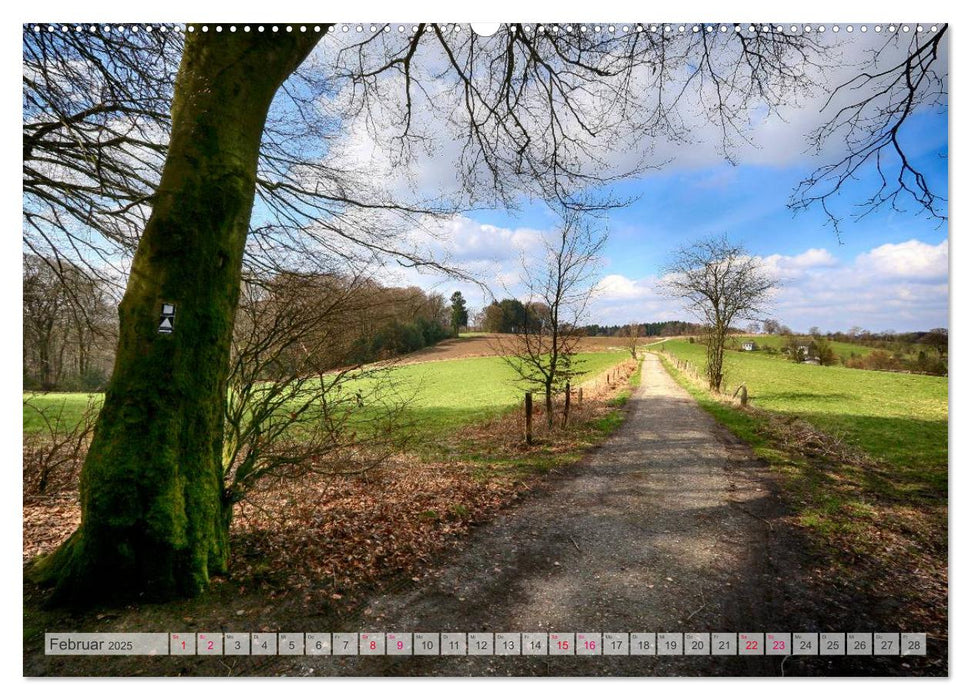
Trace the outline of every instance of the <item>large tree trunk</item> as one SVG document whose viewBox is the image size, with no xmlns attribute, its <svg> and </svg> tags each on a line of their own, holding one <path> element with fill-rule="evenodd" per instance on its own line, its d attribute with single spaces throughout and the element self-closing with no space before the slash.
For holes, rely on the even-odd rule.
<svg viewBox="0 0 971 700">
<path fill-rule="evenodd" d="M 727 330 L 719 322 L 709 335 L 707 350 L 707 372 L 710 390 L 720 393 L 723 376 L 723 368 L 724 348 Z"/>
<path fill-rule="evenodd" d="M 54 599 L 63 602 L 126 597 L 137 594 L 160 598 L 199 593 L 214 573 L 223 572 L 227 566 L 229 513 L 223 495 L 222 436 L 230 342 L 239 291 L 242 259 L 254 197 L 258 151 L 269 105 L 279 86 L 309 52 L 321 35 L 307 33 L 201 32 L 198 28 L 188 35 L 174 93 L 169 150 L 150 218 L 141 237 L 120 309 L 120 335 L 115 365 L 81 477 L 82 525 L 60 549 L 38 565 L 39 578 L 55 584 Z M 175 305 L 174 331 L 168 335 L 158 331 L 163 303 Z"/>
</svg>

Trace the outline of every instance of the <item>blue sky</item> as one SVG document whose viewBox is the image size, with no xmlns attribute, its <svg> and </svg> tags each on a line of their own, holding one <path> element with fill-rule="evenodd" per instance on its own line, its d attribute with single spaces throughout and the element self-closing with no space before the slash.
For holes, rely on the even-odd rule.
<svg viewBox="0 0 971 700">
<path fill-rule="evenodd" d="M 624 151 L 606 141 L 594 156 L 579 155 L 577 167 L 620 172 L 645 159 L 656 167 L 612 187 L 614 196 L 632 203 L 609 212 L 601 222 L 610 236 L 596 273 L 596 296 L 587 319 L 604 324 L 691 318 L 679 301 L 662 296 L 658 279 L 677 248 L 707 236 L 725 234 L 760 258 L 781 283 L 765 313 L 799 331 L 814 326 L 833 331 L 859 326 L 873 330 L 909 331 L 948 325 L 948 227 L 926 215 L 913 201 L 902 199 L 856 220 L 860 207 L 880 186 L 872 160 L 864 164 L 829 203 L 841 226 L 838 236 L 820 207 L 794 213 L 787 205 L 797 185 L 820 165 L 837 162 L 847 152 L 840 133 L 823 142 L 820 154 L 808 152 L 809 133 L 873 88 L 832 90 L 866 71 L 873 71 L 874 50 L 879 64 L 894 65 L 909 42 L 886 42 L 890 37 L 861 33 L 821 34 L 818 40 L 829 45 L 831 63 L 804 65 L 814 87 L 779 101 L 772 113 L 762 103 L 749 107 L 744 119 L 745 135 L 730 146 L 731 165 L 721 151 L 722 130 L 710 107 L 714 94 L 700 90 L 669 111 L 685 132 L 633 139 Z M 401 266 L 389 258 L 377 275 L 387 284 L 413 284 L 448 295 L 461 290 L 472 308 L 482 308 L 494 297 L 525 296 L 521 261 L 536 261 L 544 237 L 554 234 L 559 219 L 541 202 L 521 202 L 515 211 L 476 208 L 445 219 L 409 223 L 404 236 L 424 255 L 462 267 L 489 289 Z M 456 167 L 462 155 L 462 128 L 448 129 L 457 98 L 449 81 L 439 81 L 433 56 L 424 79 L 430 94 L 418 94 L 412 127 L 422 135 L 421 145 L 404 164 L 390 157 L 399 128 L 391 112 L 341 124 L 340 138 L 332 153 L 335 162 L 358 170 L 405 201 L 427 201 L 455 189 L 462 178 Z M 948 122 L 946 108 L 920 107 L 907 121 L 900 137 L 908 157 L 938 196 L 948 196 Z M 320 49 L 322 63 L 353 37 L 349 31 Z M 884 161 L 891 176 L 896 163 Z M 387 95 L 397 89 L 391 77 Z M 684 78 L 674 73 L 673 88 Z"/>
<path fill-rule="evenodd" d="M 938 220 L 930 220 L 910 201 L 906 213 L 883 209 L 856 220 L 860 202 L 865 202 L 878 185 L 875 172 L 869 167 L 866 178 L 849 182 L 840 193 L 836 213 L 840 216 L 839 235 L 834 232 L 820 208 L 797 212 L 787 208 L 787 201 L 799 182 L 813 170 L 809 157 L 784 167 L 748 164 L 734 166 L 723 161 L 705 168 L 687 169 L 672 168 L 626 182 L 611 189 L 620 198 L 636 198 L 632 204 L 609 213 L 605 224 L 610 236 L 605 255 L 609 272 L 634 277 L 657 273 L 677 246 L 708 235 L 726 233 L 756 255 L 796 255 L 810 248 L 823 247 L 845 261 L 885 243 L 902 243 L 911 239 L 936 244 L 947 238 L 947 227 Z M 926 112 L 916 116 L 908 128 L 908 141 L 919 155 L 914 161 L 938 194 L 947 195 L 947 114 Z M 500 210 L 476 213 L 474 219 L 494 226 L 544 228 L 555 222 L 545 205 L 535 204 L 515 213 Z"/>
<path fill-rule="evenodd" d="M 865 167 L 860 178 L 844 185 L 833 205 L 840 222 L 837 235 L 819 207 L 794 213 L 787 205 L 791 193 L 813 169 L 813 158 L 796 153 L 779 164 L 752 162 L 732 165 L 717 157 L 699 167 L 670 166 L 612 187 L 617 197 L 634 199 L 630 205 L 610 211 L 603 222 L 609 236 L 598 275 L 605 281 L 592 307 L 590 320 L 607 324 L 689 317 L 676 302 L 661 298 L 654 285 L 676 248 L 708 235 L 726 234 L 768 262 L 784 283 L 770 309 L 771 315 L 799 331 L 816 325 L 826 330 L 844 330 L 856 325 L 873 330 L 916 330 L 948 325 L 947 225 L 927 217 L 913 201 L 903 202 L 903 212 L 885 207 L 858 220 L 855 214 L 879 184 L 873 167 Z M 511 232 L 541 232 L 553 229 L 557 220 L 544 204 L 525 204 L 517 211 L 493 210 L 468 213 L 465 226 L 452 236 L 453 250 L 462 261 L 461 230 L 478 225 L 495 238 L 496 279 L 507 279 L 519 268 L 519 256 L 509 254 L 510 247 L 529 250 L 529 246 L 509 245 Z M 948 196 L 947 113 L 927 110 L 910 121 L 904 141 L 915 164 L 939 196 Z M 474 307 L 488 303 L 488 295 L 472 286 L 452 283 L 429 276 L 413 276 L 414 280 L 431 289 L 462 289 Z M 468 260 L 481 259 L 484 244 L 480 239 L 469 248 Z M 497 297 L 508 294 L 501 284 L 489 287 Z M 508 285 L 508 292 L 517 293 L 515 283 Z"/>
</svg>

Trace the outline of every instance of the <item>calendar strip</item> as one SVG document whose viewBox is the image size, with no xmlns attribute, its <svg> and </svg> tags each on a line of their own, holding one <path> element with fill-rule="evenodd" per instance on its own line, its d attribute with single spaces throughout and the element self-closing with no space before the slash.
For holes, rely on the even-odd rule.
<svg viewBox="0 0 971 700">
<path fill-rule="evenodd" d="M 714 656 L 925 656 L 927 652 L 927 633 L 868 632 L 519 632 L 189 632 L 181 633 L 45 633 L 45 654 L 52 655 L 246 656 Z"/>
</svg>

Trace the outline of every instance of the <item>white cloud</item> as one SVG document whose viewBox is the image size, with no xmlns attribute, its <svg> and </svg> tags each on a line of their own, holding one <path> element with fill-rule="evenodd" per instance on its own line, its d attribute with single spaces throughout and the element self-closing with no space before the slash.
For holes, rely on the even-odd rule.
<svg viewBox="0 0 971 700">
<path fill-rule="evenodd" d="M 838 260 L 828 251 L 824 249 L 814 248 L 791 258 L 789 263 L 796 268 L 831 267 L 838 265 Z"/>
<path fill-rule="evenodd" d="M 900 244 L 885 244 L 858 257 L 856 263 L 858 267 L 869 275 L 883 279 L 906 280 L 924 280 L 937 281 L 946 280 L 948 275 L 948 244 L 946 240 L 937 245 L 931 245 L 915 240 L 911 240 Z"/>
<path fill-rule="evenodd" d="M 661 290 L 661 279 L 655 276 L 651 276 L 639 279 L 632 279 L 620 274 L 610 274 L 601 279 L 595 287 L 595 296 L 591 306 L 590 322 L 604 324 L 618 324 L 640 321 L 664 320 L 685 318 L 685 313 L 679 301 L 666 297 Z"/>
<path fill-rule="evenodd" d="M 816 325 L 825 330 L 837 330 L 860 326 L 875 330 L 914 330 L 948 325 L 948 240 L 935 245 L 912 240 L 901 243 L 881 245 L 844 262 L 826 248 L 811 248 L 794 255 L 771 254 L 760 258 L 768 271 L 782 281 L 766 314 L 799 331 Z M 475 284 L 388 263 L 383 279 L 388 284 L 412 284 L 447 294 L 459 289 L 474 309 L 489 303 L 491 296 L 520 295 L 521 256 L 540 248 L 544 232 L 536 229 L 496 227 L 461 216 L 442 221 L 428 222 L 410 234 L 416 245 L 425 246 L 441 258 L 458 265 L 489 288 L 488 293 Z M 655 275 L 636 278 L 608 271 L 596 284 L 588 321 L 609 324 L 691 318 L 679 300 L 668 298 L 661 290 L 661 279 Z"/>
<path fill-rule="evenodd" d="M 948 252 L 947 239 L 936 245 L 911 240 L 903 243 L 881 245 L 845 263 L 824 248 L 810 249 L 796 255 L 773 254 L 762 258 L 767 270 L 783 282 L 774 296 L 767 314 L 800 331 L 816 325 L 825 330 L 844 330 L 856 325 L 875 330 L 915 330 L 948 325 Z M 617 274 L 610 274 L 601 279 L 597 287 L 598 294 L 592 308 L 592 316 L 601 324 L 622 324 L 632 320 L 653 321 L 690 318 L 678 300 L 667 299 L 660 291 L 660 280 L 655 276 L 633 279 Z"/>
<path fill-rule="evenodd" d="M 847 262 L 832 259 L 829 263 L 800 268 L 791 264 L 787 268 L 788 278 L 774 298 L 774 315 L 791 327 L 804 330 L 814 325 L 827 330 L 845 329 L 857 325 L 878 331 L 887 329 L 914 330 L 948 325 L 948 248 L 947 239 L 936 245 L 911 240 L 903 243 L 881 245 Z M 824 251 L 812 251 L 816 259 L 825 260 Z M 799 260 L 805 253 L 790 260 Z"/>
<path fill-rule="evenodd" d="M 429 290 L 442 291 L 461 291 L 473 308 L 478 308 L 489 303 L 494 296 L 500 298 L 508 295 L 519 296 L 524 292 L 521 288 L 522 261 L 542 251 L 544 231 L 527 227 L 508 228 L 482 223 L 465 216 L 457 215 L 443 219 L 423 216 L 416 226 L 405 235 L 409 248 L 425 259 L 433 260 L 458 271 L 479 283 L 458 279 L 438 271 L 401 266 L 392 259 L 385 260 L 379 277 L 383 283 L 398 286 L 416 285 Z"/>
<path fill-rule="evenodd" d="M 598 296 L 609 300 L 638 299 L 643 297 L 649 291 L 644 287 L 639 285 L 637 281 L 628 278 L 622 275 L 617 274 L 613 274 L 605 277 L 599 281 L 595 289 Z"/>
<path fill-rule="evenodd" d="M 788 283 L 795 279 L 804 277 L 813 270 L 819 268 L 831 268 L 836 266 L 840 263 L 827 249 L 813 248 L 794 256 L 776 254 L 760 257 L 762 264 L 767 273 L 782 283 Z"/>
<path fill-rule="evenodd" d="M 524 227 L 512 229 L 480 223 L 464 216 L 454 216 L 442 221 L 427 218 L 422 227 L 411 232 L 410 237 L 414 242 L 432 246 L 449 259 L 458 263 L 500 262 L 512 259 L 518 260 L 521 255 L 537 250 L 542 245 L 543 231 Z"/>
</svg>

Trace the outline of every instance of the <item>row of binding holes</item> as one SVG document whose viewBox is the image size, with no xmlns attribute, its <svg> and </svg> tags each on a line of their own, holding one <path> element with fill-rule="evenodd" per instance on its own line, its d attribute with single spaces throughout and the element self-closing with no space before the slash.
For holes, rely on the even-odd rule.
<svg viewBox="0 0 971 700">
<path fill-rule="evenodd" d="M 612 34 L 620 32 L 683 33 L 716 33 L 772 33 L 806 34 L 844 31 L 850 33 L 857 31 L 865 33 L 870 30 L 879 33 L 885 30 L 890 33 L 900 31 L 906 33 L 912 30 L 911 25 L 787 25 L 669 25 L 563 25 L 554 24 L 550 25 L 523 25 L 523 31 L 527 33 L 591 32 L 596 33 L 604 32 Z M 196 26 L 136 25 L 32 25 L 33 31 L 89 32 L 120 33 L 183 31 L 195 32 Z M 246 32 L 323 32 L 334 31 L 338 28 L 319 25 L 227 25 L 202 25 L 199 29 L 203 32 L 241 31 Z M 392 25 L 345 25 L 338 27 L 341 32 L 371 33 L 392 31 Z M 400 33 L 419 31 L 417 25 L 399 25 L 395 29 Z M 463 32 L 463 25 L 441 25 L 446 31 Z M 924 25 L 914 25 L 913 29 L 918 32 L 926 31 Z M 933 24 L 929 30 L 936 33 L 938 26 Z"/>
</svg>

